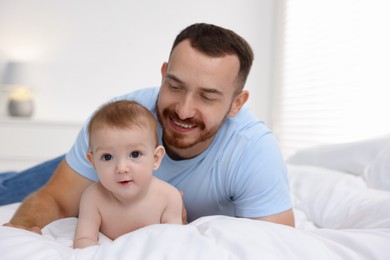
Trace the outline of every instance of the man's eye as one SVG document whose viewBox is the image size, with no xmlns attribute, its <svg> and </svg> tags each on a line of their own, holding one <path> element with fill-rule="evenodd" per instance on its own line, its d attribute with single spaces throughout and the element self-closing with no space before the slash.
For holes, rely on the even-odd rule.
<svg viewBox="0 0 390 260">
<path fill-rule="evenodd" d="M 202 98 L 206 101 L 210 101 L 210 102 L 215 100 L 215 99 L 205 95 L 202 95 Z"/>
<path fill-rule="evenodd" d="M 179 91 L 182 89 L 180 87 L 175 85 L 169 84 L 170 89 L 173 91 Z"/>
<path fill-rule="evenodd" d="M 102 157 L 103 160 L 108 161 L 112 159 L 112 156 L 109 154 L 104 154 Z"/>
<path fill-rule="evenodd" d="M 132 158 L 137 158 L 141 156 L 141 153 L 137 151 L 135 151 L 131 153 L 130 156 Z"/>
</svg>

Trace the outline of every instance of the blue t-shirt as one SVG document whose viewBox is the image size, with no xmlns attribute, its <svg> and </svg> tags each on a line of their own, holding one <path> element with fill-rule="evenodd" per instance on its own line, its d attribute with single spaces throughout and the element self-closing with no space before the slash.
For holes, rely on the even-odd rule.
<svg viewBox="0 0 390 260">
<path fill-rule="evenodd" d="M 264 123 L 256 119 L 245 105 L 235 117 L 227 117 L 210 147 L 201 154 L 191 159 L 176 161 L 165 155 L 159 168 L 154 174 L 158 178 L 170 183 L 184 192 L 184 200 L 189 222 L 200 217 L 210 215 L 223 215 L 253 218 L 273 215 L 287 210 L 292 207 L 290 198 L 286 167 L 276 140 L 274 136 Z M 83 176 L 95 182 L 98 178 L 96 173 L 87 160 L 85 155 L 88 149 L 88 135 L 87 130 L 88 118 L 79 134 L 74 145 L 66 156 L 67 162 L 71 168 Z M 113 100 L 127 99 L 136 101 L 142 104 L 156 115 L 155 106 L 159 90 L 158 88 L 148 88 L 118 97 Z M 162 130 L 159 124 L 159 140 L 162 144 Z"/>
</svg>

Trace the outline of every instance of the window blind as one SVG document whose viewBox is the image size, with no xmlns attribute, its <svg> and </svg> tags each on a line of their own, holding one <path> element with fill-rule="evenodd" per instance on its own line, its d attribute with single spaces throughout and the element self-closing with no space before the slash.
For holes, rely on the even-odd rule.
<svg viewBox="0 0 390 260">
<path fill-rule="evenodd" d="M 273 102 L 272 128 L 280 143 L 285 158 L 291 155 L 297 150 L 311 146 L 322 144 L 347 142 L 370 138 L 390 133 L 390 122 L 388 114 L 390 110 L 389 94 L 390 84 L 390 17 L 390 1 L 370 0 L 316 0 L 284 0 L 277 7 L 277 37 L 275 79 L 275 88 Z"/>
</svg>

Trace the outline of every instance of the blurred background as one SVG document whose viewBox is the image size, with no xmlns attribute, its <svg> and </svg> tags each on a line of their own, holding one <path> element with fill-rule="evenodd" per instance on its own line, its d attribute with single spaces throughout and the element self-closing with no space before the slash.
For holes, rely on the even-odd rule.
<svg viewBox="0 0 390 260">
<path fill-rule="evenodd" d="M 390 134 L 390 120 L 388 120 L 390 79 L 388 71 L 390 67 L 389 1 L 379 0 L 213 0 L 183 1 L 175 0 L 157 1 L 99 0 L 69 1 L 49 0 L 0 0 L 0 133 L 3 149 L 0 153 L 0 163 L 11 159 L 15 162 L 21 161 L 20 150 L 27 149 L 25 157 L 34 156 L 34 163 L 66 150 L 70 147 L 83 121 L 101 104 L 111 98 L 141 88 L 161 85 L 160 67 L 167 59 L 175 36 L 185 27 L 196 22 L 213 23 L 233 30 L 245 38 L 255 50 L 255 60 L 246 87 L 250 92 L 249 105 L 257 116 L 269 126 L 279 140 L 283 154 L 287 158 L 298 150 L 317 145 L 348 142 Z M 42 141 L 32 143 L 34 138 Z M 25 138 L 19 142 L 20 135 Z"/>
<path fill-rule="evenodd" d="M 53 0 L 0 0 L 0 60 L 4 67 L 6 63 L 17 63 L 24 69 L 23 82 L 31 86 L 35 103 L 34 119 L 82 121 L 99 105 L 110 98 L 136 89 L 159 85 L 161 80 L 160 69 L 163 62 L 167 60 L 173 40 L 180 31 L 192 23 L 201 22 L 212 23 L 232 29 L 244 37 L 252 46 L 257 56 L 247 86 L 252 91 L 251 103 L 258 115 L 266 120 L 269 108 L 268 89 L 270 85 L 272 56 L 273 50 L 274 2 L 267 0 L 247 0 L 243 1 L 225 0 L 216 0 L 182 1 L 178 0 L 158 1 L 147 0 L 141 1 L 117 0 L 113 1 L 89 0 L 80 1 L 72 0 L 65 1 Z"/>
</svg>

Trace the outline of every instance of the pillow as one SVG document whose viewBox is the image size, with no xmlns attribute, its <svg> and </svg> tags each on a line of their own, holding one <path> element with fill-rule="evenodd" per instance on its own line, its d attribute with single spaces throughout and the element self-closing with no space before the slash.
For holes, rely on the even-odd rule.
<svg viewBox="0 0 390 260">
<path fill-rule="evenodd" d="M 378 155 L 371 163 L 367 165 L 363 177 L 366 182 L 368 187 L 372 188 L 390 191 L 390 142 L 382 150 Z"/>
<path fill-rule="evenodd" d="M 344 171 L 359 176 L 363 175 L 368 164 L 376 158 L 379 153 L 387 143 L 390 143 L 390 136 L 388 135 L 382 137 L 354 142 L 337 144 L 323 145 L 304 149 L 299 151 L 286 160 L 288 163 L 300 165 L 310 165 L 322 167 L 339 171 Z"/>
<path fill-rule="evenodd" d="M 287 165 L 290 185 L 294 205 L 294 209 L 297 209 L 305 213 L 307 219 L 319 228 L 334 229 L 377 229 L 390 227 L 390 193 L 376 189 L 368 188 L 366 183 L 361 176 L 356 176 L 342 172 L 315 166 L 299 165 Z"/>
</svg>

